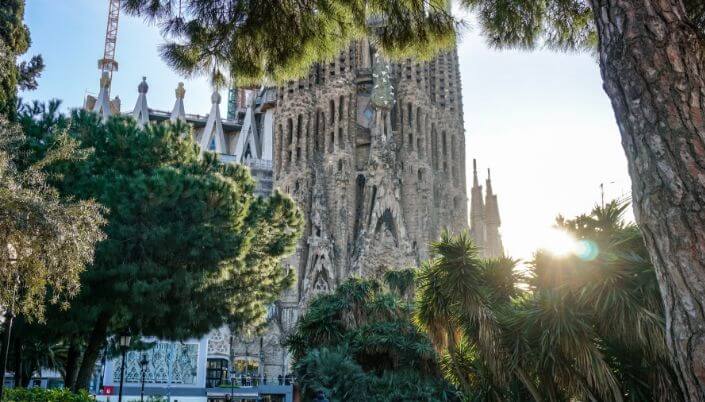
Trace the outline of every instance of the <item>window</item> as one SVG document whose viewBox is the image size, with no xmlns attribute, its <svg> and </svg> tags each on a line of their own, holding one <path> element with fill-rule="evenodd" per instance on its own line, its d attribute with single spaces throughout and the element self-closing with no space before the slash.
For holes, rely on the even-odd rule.
<svg viewBox="0 0 705 402">
<path fill-rule="evenodd" d="M 206 388 L 212 388 L 217 387 L 227 380 L 227 376 L 228 362 L 226 359 L 207 359 L 206 382 Z"/>
<path fill-rule="evenodd" d="M 339 100 L 338 111 L 338 118 L 340 122 L 342 122 L 344 118 L 344 96 L 340 96 Z"/>
<path fill-rule="evenodd" d="M 332 125 L 334 124 L 335 120 L 335 105 L 333 100 L 331 99 L 329 102 L 329 111 L 330 117 L 329 115 L 330 120 L 329 124 Z"/>
</svg>

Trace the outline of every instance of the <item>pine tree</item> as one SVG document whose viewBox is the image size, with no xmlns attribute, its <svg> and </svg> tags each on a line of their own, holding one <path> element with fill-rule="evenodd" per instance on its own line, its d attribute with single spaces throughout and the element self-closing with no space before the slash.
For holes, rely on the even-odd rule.
<svg viewBox="0 0 705 402">
<path fill-rule="evenodd" d="M 254 183 L 245 167 L 221 164 L 213 154 L 202 155 L 191 139 L 188 126 L 182 124 L 148 125 L 142 130 L 131 118 L 115 117 L 104 123 L 95 114 L 75 111 L 68 122 L 69 134 L 86 154 L 79 162 L 51 164 L 47 169 L 60 193 L 80 199 L 93 199 L 107 207 L 106 239 L 97 246 L 94 264 L 81 276 L 81 292 L 66 313 L 59 316 L 70 337 L 85 340 L 74 389 L 86 387 L 101 348 L 109 334 L 129 328 L 135 334 L 178 340 L 200 336 L 225 323 L 233 325 L 256 324 L 264 319 L 267 306 L 293 279 L 279 264 L 280 258 L 293 250 L 301 224 L 301 217 L 292 200 L 278 194 L 268 198 L 256 198 L 253 194 Z M 33 133 L 27 147 L 39 156 L 55 142 L 52 126 L 34 118 L 32 113 L 22 118 L 28 133 Z"/>
</svg>

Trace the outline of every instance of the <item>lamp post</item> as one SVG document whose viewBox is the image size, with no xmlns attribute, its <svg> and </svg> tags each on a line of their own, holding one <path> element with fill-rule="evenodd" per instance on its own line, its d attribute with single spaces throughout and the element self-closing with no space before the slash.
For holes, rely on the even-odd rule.
<svg viewBox="0 0 705 402">
<path fill-rule="evenodd" d="M 142 359 L 140 360 L 141 374 L 141 389 L 140 402 L 144 402 L 144 397 L 145 377 L 146 373 L 148 364 L 148 360 L 147 359 L 146 354 L 142 354 Z"/>
<path fill-rule="evenodd" d="M 230 370 L 228 374 L 230 379 L 230 386 L 231 390 L 230 391 L 230 395 L 231 399 L 233 398 L 234 394 L 234 387 L 235 375 L 234 366 L 233 368 L 229 368 L 229 370 Z"/>
<path fill-rule="evenodd" d="M 129 347 L 131 339 L 129 332 L 124 332 L 119 338 L 119 345 L 121 349 L 122 353 L 122 360 L 119 390 L 118 402 L 122 402 L 123 387 L 125 371 L 126 359 L 126 352 Z"/>
</svg>

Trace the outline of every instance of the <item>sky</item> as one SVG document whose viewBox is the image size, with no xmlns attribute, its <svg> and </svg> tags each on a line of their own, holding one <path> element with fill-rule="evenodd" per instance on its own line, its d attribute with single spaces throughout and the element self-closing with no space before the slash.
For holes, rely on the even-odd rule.
<svg viewBox="0 0 705 402">
<path fill-rule="evenodd" d="M 592 55 L 543 51 L 495 50 L 488 47 L 469 16 L 470 26 L 462 34 L 458 48 L 462 81 L 465 124 L 468 192 L 472 183 L 472 159 L 477 158 L 481 181 L 485 181 L 487 168 L 491 168 L 493 188 L 498 195 L 505 249 L 508 255 L 526 260 L 551 237 L 550 229 L 558 213 L 570 217 L 588 211 L 601 200 L 600 184 L 604 183 L 605 199 L 629 195 L 630 183 L 619 133 L 609 101 L 602 88 L 599 67 Z M 41 53 L 47 66 L 39 82 L 39 90 L 22 94 L 25 100 L 45 101 L 55 98 L 63 100 L 65 109 L 81 106 L 86 93 L 97 94 L 99 77 L 96 61 L 102 57 L 108 0 L 28 0 L 26 7 L 26 24 L 30 27 L 33 43 L 28 55 Z M 137 88 L 142 76 L 146 76 L 150 87 L 148 98 L 150 107 L 170 111 L 174 101 L 174 91 L 179 81 L 185 82 L 187 92 L 185 100 L 187 113 L 206 114 L 210 108 L 210 87 L 203 77 L 185 79 L 172 72 L 159 57 L 158 45 L 164 41 L 158 29 L 137 18 L 121 15 L 116 55 L 120 70 L 113 75 L 112 93 L 120 96 L 123 110 L 131 110 L 137 99 Z"/>
</svg>

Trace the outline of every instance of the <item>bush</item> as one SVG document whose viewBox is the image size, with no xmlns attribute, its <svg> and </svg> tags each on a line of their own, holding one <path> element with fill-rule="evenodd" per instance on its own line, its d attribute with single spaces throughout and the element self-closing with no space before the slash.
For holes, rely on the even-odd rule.
<svg viewBox="0 0 705 402">
<path fill-rule="evenodd" d="M 84 389 L 76 394 L 67 389 L 59 388 L 55 389 L 33 388 L 28 389 L 22 388 L 5 388 L 2 402 L 94 402 L 94 400 Z"/>
</svg>

